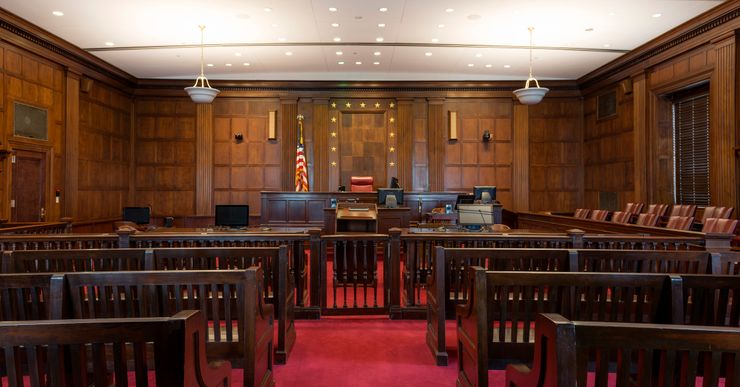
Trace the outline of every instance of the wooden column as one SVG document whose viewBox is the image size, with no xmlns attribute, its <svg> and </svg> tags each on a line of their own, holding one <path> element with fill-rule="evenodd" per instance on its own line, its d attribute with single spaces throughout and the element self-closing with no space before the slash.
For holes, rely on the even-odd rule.
<svg viewBox="0 0 740 387">
<path fill-rule="evenodd" d="M 529 160 L 529 113 L 528 106 L 515 102 L 513 106 L 513 121 L 512 125 L 513 133 L 513 150 L 512 203 L 514 211 L 529 211 L 529 173 L 530 169 Z"/>
<path fill-rule="evenodd" d="M 648 102 L 647 75 L 642 72 L 631 77 L 633 96 L 633 126 L 634 170 L 634 201 L 645 203 L 651 201 L 648 195 L 648 172 L 649 136 L 649 131 L 648 126 L 649 118 L 647 108 Z"/>
<path fill-rule="evenodd" d="M 336 187 L 330 189 L 328 175 L 328 130 L 329 114 L 328 110 L 329 104 L 329 100 L 325 98 L 317 98 L 313 100 L 313 135 L 314 145 L 313 154 L 314 158 L 313 163 L 314 169 L 313 173 L 314 179 L 314 186 L 310 188 L 313 191 L 329 191 Z"/>
<path fill-rule="evenodd" d="M 445 99 L 441 98 L 428 98 L 428 112 L 427 110 L 428 121 L 427 125 L 428 131 L 427 141 L 429 164 L 429 182 L 428 191 L 444 191 L 445 187 L 444 182 L 444 144 L 446 125 L 445 114 L 443 104 Z"/>
<path fill-rule="evenodd" d="M 725 36 L 713 42 L 715 51 L 715 64 L 710 83 L 710 117 L 709 140 L 710 190 L 711 204 L 726 206 L 738 205 L 738 198 L 737 165 L 734 148 L 737 140 L 737 127 L 738 109 L 737 104 L 738 70 L 737 34 L 733 31 L 729 36 Z"/>
<path fill-rule="evenodd" d="M 65 93 L 65 133 L 64 186 L 61 197 L 62 205 L 62 217 L 71 217 L 74 219 L 78 217 L 79 161 L 79 133 L 80 129 L 79 125 L 80 107 L 80 82 L 81 74 L 68 70 L 65 77 L 66 84 Z"/>
<path fill-rule="evenodd" d="M 297 111 L 297 99 L 293 98 L 291 99 L 281 99 L 281 105 L 279 114 L 281 123 L 281 134 L 280 134 L 282 146 L 282 163 L 281 170 L 283 171 L 282 184 L 283 190 L 288 191 L 295 191 L 295 161 L 297 142 Z"/>
<path fill-rule="evenodd" d="M 198 104 L 197 108 L 196 125 L 196 215 L 203 216 L 212 215 L 214 207 L 213 202 L 213 153 L 214 129 L 213 104 Z"/>
<path fill-rule="evenodd" d="M 400 186 L 410 190 L 413 184 L 412 178 L 413 156 L 413 148 L 414 144 L 413 135 L 414 128 L 413 125 L 414 118 L 413 113 L 413 99 L 398 99 L 397 123 L 397 175 Z"/>
</svg>

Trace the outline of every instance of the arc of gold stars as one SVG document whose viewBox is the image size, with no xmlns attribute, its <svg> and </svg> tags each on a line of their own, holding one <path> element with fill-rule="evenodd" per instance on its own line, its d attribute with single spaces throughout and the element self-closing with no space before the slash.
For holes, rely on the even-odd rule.
<svg viewBox="0 0 740 387">
<path fill-rule="evenodd" d="M 395 162 L 390 162 L 389 165 L 390 166 L 392 167 L 395 166 Z"/>
<path fill-rule="evenodd" d="M 337 133 L 336 132 L 332 132 L 329 134 L 333 137 L 336 137 L 337 135 Z"/>
<path fill-rule="evenodd" d="M 361 102 L 360 105 L 361 108 L 365 108 L 366 105 L 365 102 Z"/>
<path fill-rule="evenodd" d="M 391 102 L 389 105 L 390 108 L 394 108 L 395 107 L 395 103 Z"/>
<path fill-rule="evenodd" d="M 395 148 L 394 147 L 390 147 L 389 150 L 390 153 L 395 152 Z"/>
<path fill-rule="evenodd" d="M 331 121 L 332 123 L 336 123 L 337 121 L 336 117 L 331 117 Z"/>
<path fill-rule="evenodd" d="M 374 105 L 375 108 L 380 108 L 381 104 L 378 102 L 377 101 Z"/>
<path fill-rule="evenodd" d="M 390 120 L 390 124 L 391 123 L 395 122 L 395 118 L 394 117 L 390 117 L 389 122 Z"/>
<path fill-rule="evenodd" d="M 395 137 L 395 133 L 393 132 L 392 132 L 388 135 L 392 138 Z"/>
<path fill-rule="evenodd" d="M 336 152 L 337 148 L 333 146 L 332 145 L 331 150 L 332 152 Z"/>
<path fill-rule="evenodd" d="M 352 104 L 349 102 L 348 102 L 344 105 L 348 108 L 352 108 L 351 107 Z"/>
<path fill-rule="evenodd" d="M 331 105 L 332 108 L 336 108 L 337 105 L 336 102 L 332 102 Z"/>
<path fill-rule="evenodd" d="M 334 161 L 333 161 L 329 164 L 333 167 L 336 167 L 337 163 Z"/>
</svg>

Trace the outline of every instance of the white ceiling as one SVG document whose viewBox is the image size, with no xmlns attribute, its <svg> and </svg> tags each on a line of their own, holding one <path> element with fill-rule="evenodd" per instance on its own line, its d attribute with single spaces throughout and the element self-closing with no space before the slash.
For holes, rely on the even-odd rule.
<svg viewBox="0 0 740 387">
<path fill-rule="evenodd" d="M 499 80 L 526 79 L 528 72 L 529 25 L 534 27 L 534 75 L 539 79 L 576 79 L 722 2 L 717 0 L 382 0 L 104 0 L 2 0 L 3 8 L 86 50 L 138 78 L 196 78 L 200 64 L 200 24 L 205 24 L 205 62 L 214 65 L 205 69 L 208 79 L 259 80 Z M 62 11 L 64 16 L 53 16 L 52 11 Z"/>
</svg>

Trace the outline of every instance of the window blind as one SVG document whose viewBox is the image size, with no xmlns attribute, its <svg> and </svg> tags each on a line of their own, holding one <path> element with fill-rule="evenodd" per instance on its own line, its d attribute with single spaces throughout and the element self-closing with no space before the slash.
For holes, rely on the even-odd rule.
<svg viewBox="0 0 740 387">
<path fill-rule="evenodd" d="M 709 94 L 704 92 L 700 94 L 685 97 L 674 102 L 673 109 L 674 139 L 673 143 L 674 153 L 674 182 L 675 202 L 683 204 L 710 205 L 709 182 Z"/>
</svg>

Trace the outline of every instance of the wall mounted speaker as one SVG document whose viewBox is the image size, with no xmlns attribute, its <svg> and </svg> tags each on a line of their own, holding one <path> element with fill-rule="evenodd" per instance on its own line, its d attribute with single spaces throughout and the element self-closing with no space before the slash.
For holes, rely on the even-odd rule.
<svg viewBox="0 0 740 387">
<path fill-rule="evenodd" d="M 449 111 L 448 120 L 448 125 L 449 131 L 448 136 L 448 140 L 457 140 L 458 136 L 457 131 L 457 112 L 455 111 Z"/>
<path fill-rule="evenodd" d="M 632 79 L 627 78 L 629 79 L 625 79 L 620 82 L 620 85 L 624 94 L 624 95 L 628 95 L 632 94 L 633 90 L 633 84 Z"/>
<path fill-rule="evenodd" d="M 84 76 L 83 76 L 80 81 L 80 91 L 83 93 L 88 93 L 91 91 L 94 81 L 94 80 L 88 77 Z"/>
<path fill-rule="evenodd" d="M 276 127 L 277 111 L 269 111 L 268 114 L 268 140 L 277 140 Z"/>
</svg>

